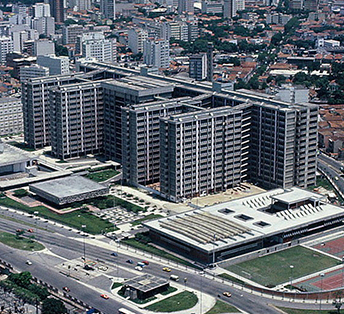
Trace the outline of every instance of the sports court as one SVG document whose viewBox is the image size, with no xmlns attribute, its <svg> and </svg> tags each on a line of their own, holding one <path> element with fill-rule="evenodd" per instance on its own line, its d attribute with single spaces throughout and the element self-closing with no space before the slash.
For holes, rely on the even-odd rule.
<svg viewBox="0 0 344 314">
<path fill-rule="evenodd" d="M 343 268 L 328 272 L 323 272 L 324 276 L 322 277 L 319 275 L 313 277 L 309 279 L 299 282 L 295 282 L 294 285 L 300 287 L 304 288 L 309 292 L 335 289 L 344 286 L 344 268 Z"/>
<path fill-rule="evenodd" d="M 342 236 L 335 239 L 330 240 L 319 243 L 312 247 L 328 254 L 334 255 L 335 256 L 341 258 L 344 256 L 344 237 Z"/>
</svg>

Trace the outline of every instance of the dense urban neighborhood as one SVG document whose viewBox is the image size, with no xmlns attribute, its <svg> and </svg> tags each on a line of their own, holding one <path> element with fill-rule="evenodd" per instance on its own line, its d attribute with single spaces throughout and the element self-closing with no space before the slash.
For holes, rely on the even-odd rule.
<svg viewBox="0 0 344 314">
<path fill-rule="evenodd" d="M 140 0 L 2 0 L 0 4 L 0 314 L 34 313 L 45 314 L 148 314 L 153 313 L 202 314 L 250 313 L 255 314 L 340 314 L 344 300 L 344 2 L 339 0 Z"/>
</svg>

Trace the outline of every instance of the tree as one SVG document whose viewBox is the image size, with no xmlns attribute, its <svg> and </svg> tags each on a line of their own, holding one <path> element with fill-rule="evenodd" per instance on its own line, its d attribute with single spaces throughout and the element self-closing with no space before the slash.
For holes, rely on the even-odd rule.
<svg viewBox="0 0 344 314">
<path fill-rule="evenodd" d="M 337 309 L 338 313 L 339 314 L 340 314 L 340 310 L 343 304 L 343 302 L 339 299 L 335 299 L 332 304 L 333 304 L 333 306 Z"/>
<path fill-rule="evenodd" d="M 282 34 L 279 32 L 277 33 L 276 34 L 272 36 L 271 40 L 271 44 L 277 46 L 280 44 L 283 38 Z"/>
<path fill-rule="evenodd" d="M 32 277 L 31 273 L 27 271 L 17 274 L 12 273 L 9 277 L 10 280 L 19 286 L 26 288 L 28 285 L 29 287 Z"/>
<path fill-rule="evenodd" d="M 68 49 L 65 47 L 61 45 L 58 45 L 56 42 L 55 45 L 55 50 L 56 56 L 68 56 Z"/>
<path fill-rule="evenodd" d="M 16 238 L 18 239 L 22 238 L 20 236 L 24 235 L 25 231 L 22 229 L 17 229 L 16 232 Z"/>
<path fill-rule="evenodd" d="M 45 300 L 50 294 L 47 289 L 48 288 L 42 287 L 40 286 L 35 284 L 31 284 L 28 288 L 30 291 L 38 296 L 39 296 L 40 300 Z"/>
<path fill-rule="evenodd" d="M 67 310 L 63 302 L 60 300 L 53 298 L 48 298 L 44 300 L 42 304 L 42 314 L 63 314 L 67 313 Z"/>
<path fill-rule="evenodd" d="M 65 25 L 68 26 L 74 24 L 78 24 L 78 22 L 72 19 L 66 19 L 64 22 Z"/>
</svg>

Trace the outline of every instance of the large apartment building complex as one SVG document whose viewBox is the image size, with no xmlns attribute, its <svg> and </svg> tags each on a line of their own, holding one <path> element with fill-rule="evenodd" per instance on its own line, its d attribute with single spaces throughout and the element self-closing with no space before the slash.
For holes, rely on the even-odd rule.
<svg viewBox="0 0 344 314">
<path fill-rule="evenodd" d="M 166 101 L 158 101 L 122 107 L 122 159 L 123 181 L 133 185 L 147 185 L 160 182 L 160 118 L 176 114 L 180 114 L 192 111 L 201 110 L 189 96 L 183 98 L 178 98 Z"/>
<path fill-rule="evenodd" d="M 162 196 L 174 202 L 179 202 L 192 197 L 222 191 L 235 186 L 246 180 L 266 188 L 288 188 L 295 185 L 306 187 L 315 184 L 317 140 L 317 106 L 309 104 L 292 104 L 242 92 L 236 92 L 220 88 L 215 84 L 192 83 L 148 73 L 141 77 L 136 71 L 98 62 L 85 62 L 80 67 L 86 74 L 30 79 L 23 84 L 25 140 L 34 148 L 52 144 L 52 153 L 62 159 L 89 154 L 102 153 L 108 158 L 123 163 L 123 181 L 133 185 L 153 185 Z"/>
<path fill-rule="evenodd" d="M 225 190 L 230 187 L 238 185 L 244 178 L 248 155 L 248 128 L 242 128 L 249 116 L 245 117 L 244 110 L 230 107 L 222 107 L 190 113 L 181 114 L 161 119 L 160 132 L 161 179 L 160 186 L 161 195 L 172 201 L 181 201 L 188 198 Z"/>
<path fill-rule="evenodd" d="M 50 121 L 52 154 L 61 159 L 83 156 L 87 154 L 98 154 L 102 152 L 103 132 L 103 106 L 102 89 L 99 82 L 86 82 L 62 86 L 58 86 L 50 89 L 49 101 L 52 105 L 50 109 Z"/>
</svg>

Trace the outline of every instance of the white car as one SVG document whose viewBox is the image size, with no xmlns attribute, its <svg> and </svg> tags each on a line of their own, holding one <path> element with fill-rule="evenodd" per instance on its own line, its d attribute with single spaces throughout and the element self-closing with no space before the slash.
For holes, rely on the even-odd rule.
<svg viewBox="0 0 344 314">
<path fill-rule="evenodd" d="M 136 265 L 135 270 L 142 271 L 143 268 L 141 266 L 137 266 Z"/>
<path fill-rule="evenodd" d="M 26 263 L 28 265 L 32 265 L 32 262 L 29 260 L 27 260 Z"/>
</svg>

